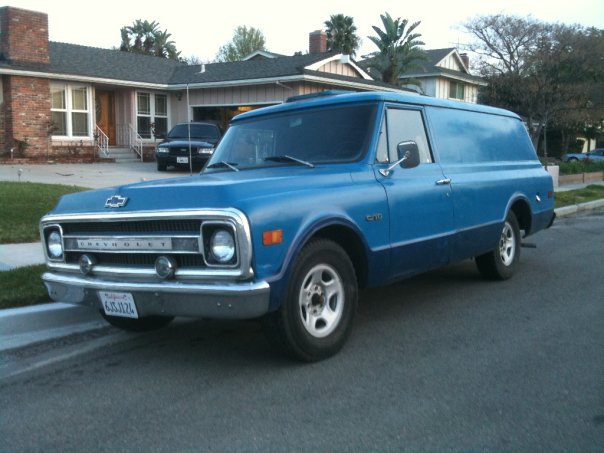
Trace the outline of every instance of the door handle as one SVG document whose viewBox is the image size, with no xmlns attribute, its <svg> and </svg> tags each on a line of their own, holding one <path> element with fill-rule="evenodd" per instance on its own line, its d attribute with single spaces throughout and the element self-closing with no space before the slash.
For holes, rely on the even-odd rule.
<svg viewBox="0 0 604 453">
<path fill-rule="evenodd" d="M 436 185 L 450 185 L 451 183 L 451 179 L 447 178 L 443 179 L 441 179 L 436 181 Z"/>
</svg>

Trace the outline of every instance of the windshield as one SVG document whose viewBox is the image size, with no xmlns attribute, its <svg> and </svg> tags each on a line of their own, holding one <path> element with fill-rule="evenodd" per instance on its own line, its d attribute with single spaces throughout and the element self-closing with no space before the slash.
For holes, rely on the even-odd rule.
<svg viewBox="0 0 604 453">
<path fill-rule="evenodd" d="M 361 159 L 367 151 L 374 125 L 376 108 L 376 104 L 357 104 L 344 106 L 325 107 L 284 113 L 241 121 L 237 121 L 232 124 L 214 153 L 206 169 L 223 171 L 233 167 L 240 169 L 264 166 L 301 165 L 312 167 L 316 164 L 325 163 L 351 162 Z"/>
<path fill-rule="evenodd" d="M 201 138 L 217 140 L 220 138 L 220 133 L 218 127 L 212 124 L 198 124 L 190 123 L 190 138 Z M 179 138 L 183 138 L 188 139 L 189 135 L 189 124 L 178 124 L 169 133 L 167 137 L 172 139 Z"/>
</svg>

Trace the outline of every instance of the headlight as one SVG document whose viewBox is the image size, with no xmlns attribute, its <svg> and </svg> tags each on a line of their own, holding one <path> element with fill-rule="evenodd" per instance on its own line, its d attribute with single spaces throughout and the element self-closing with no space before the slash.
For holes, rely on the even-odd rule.
<svg viewBox="0 0 604 453">
<path fill-rule="evenodd" d="M 157 147 L 157 152 L 160 153 L 168 153 L 169 151 L 170 150 L 166 147 Z"/>
<path fill-rule="evenodd" d="M 223 229 L 217 229 L 212 235 L 210 242 L 210 249 L 212 256 L 212 258 L 221 264 L 225 264 L 232 260 L 235 254 L 235 242 L 231 232 Z"/>
<path fill-rule="evenodd" d="M 198 154 L 206 155 L 210 155 L 213 154 L 214 150 L 214 148 L 199 148 L 198 150 Z"/>
<path fill-rule="evenodd" d="M 47 240 L 47 247 L 48 253 L 50 258 L 55 260 L 62 259 L 63 255 L 63 246 L 61 234 L 55 230 L 48 235 Z"/>
</svg>

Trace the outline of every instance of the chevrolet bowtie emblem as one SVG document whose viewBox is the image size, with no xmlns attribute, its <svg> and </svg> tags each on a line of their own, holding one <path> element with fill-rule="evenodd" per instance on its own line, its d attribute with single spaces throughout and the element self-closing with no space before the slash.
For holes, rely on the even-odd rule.
<svg viewBox="0 0 604 453">
<path fill-rule="evenodd" d="M 105 204 L 106 209 L 107 208 L 118 208 L 122 207 L 126 205 L 128 201 L 128 197 L 123 197 L 119 195 L 115 195 L 109 198 L 108 198 Z"/>
</svg>

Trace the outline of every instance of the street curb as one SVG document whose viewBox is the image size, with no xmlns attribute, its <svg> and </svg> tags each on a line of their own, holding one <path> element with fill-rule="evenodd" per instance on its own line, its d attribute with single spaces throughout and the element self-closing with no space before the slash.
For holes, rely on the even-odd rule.
<svg viewBox="0 0 604 453">
<path fill-rule="evenodd" d="M 556 216 L 559 218 L 568 216 L 582 212 L 594 210 L 601 207 L 604 207 L 604 199 L 600 199 L 589 202 L 578 204 L 568 206 L 555 209 Z"/>
<path fill-rule="evenodd" d="M 50 303 L 40 305 L 18 308 L 0 310 L 0 352 L 27 346 L 36 343 L 64 337 L 74 333 L 84 332 L 105 327 L 109 325 L 101 318 L 97 310 L 89 307 L 73 305 L 62 303 Z"/>
</svg>

